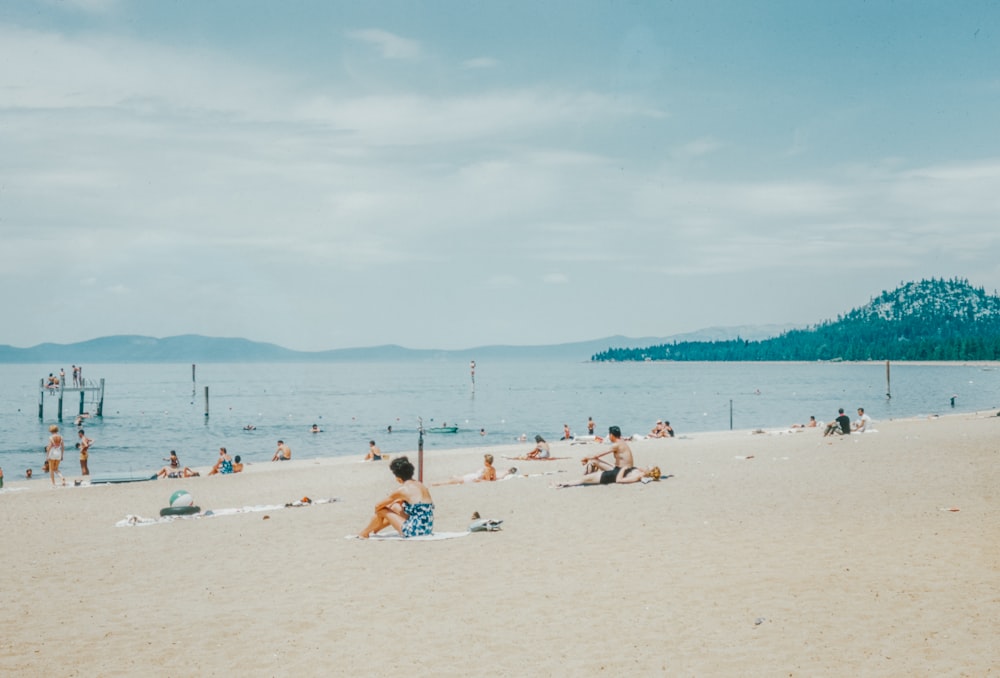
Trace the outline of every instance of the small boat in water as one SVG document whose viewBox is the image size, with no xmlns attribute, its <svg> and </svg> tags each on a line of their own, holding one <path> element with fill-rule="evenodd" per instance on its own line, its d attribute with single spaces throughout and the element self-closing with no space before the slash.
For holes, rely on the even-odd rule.
<svg viewBox="0 0 1000 678">
<path fill-rule="evenodd" d="M 458 430 L 458 426 L 440 426 L 438 427 L 432 427 L 426 430 L 430 433 L 456 433 Z"/>
</svg>

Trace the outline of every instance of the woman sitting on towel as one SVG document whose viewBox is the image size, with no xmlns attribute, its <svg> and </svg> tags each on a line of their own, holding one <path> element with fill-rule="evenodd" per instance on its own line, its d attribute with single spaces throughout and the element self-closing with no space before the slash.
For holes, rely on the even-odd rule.
<svg viewBox="0 0 1000 678">
<path fill-rule="evenodd" d="M 403 456 L 392 460 L 389 467 L 400 486 L 375 506 L 375 514 L 367 526 L 357 536 L 365 539 L 385 528 L 391 526 L 405 538 L 432 534 L 433 527 L 433 502 L 428 489 L 420 482 L 413 479 L 414 467 L 407 457 Z"/>
<path fill-rule="evenodd" d="M 550 448 L 548 444 L 541 435 L 536 435 L 535 437 L 536 447 L 525 455 L 519 458 L 524 460 L 537 459 L 548 459 L 550 456 Z"/>
</svg>

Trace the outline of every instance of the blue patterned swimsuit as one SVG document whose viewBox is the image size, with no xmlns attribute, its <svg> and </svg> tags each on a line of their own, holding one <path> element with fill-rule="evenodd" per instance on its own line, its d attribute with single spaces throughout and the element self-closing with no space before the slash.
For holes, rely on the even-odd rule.
<svg viewBox="0 0 1000 678">
<path fill-rule="evenodd" d="M 420 503 L 412 504 L 404 502 L 403 509 L 409 516 L 402 526 L 402 536 L 406 538 L 431 534 L 433 529 L 433 513 L 434 505 L 430 503 Z"/>
</svg>

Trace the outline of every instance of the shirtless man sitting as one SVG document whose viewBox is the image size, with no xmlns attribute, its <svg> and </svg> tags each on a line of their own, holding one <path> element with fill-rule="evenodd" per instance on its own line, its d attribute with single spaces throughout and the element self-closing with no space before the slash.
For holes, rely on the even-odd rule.
<svg viewBox="0 0 1000 678">
<path fill-rule="evenodd" d="M 277 449 L 271 461 L 282 461 L 291 460 L 291 449 L 285 444 L 283 440 L 279 440 L 277 444 Z"/>
<path fill-rule="evenodd" d="M 645 473 L 635 473 L 633 455 L 630 447 L 622 438 L 620 429 L 617 425 L 609 427 L 610 449 L 599 454 L 581 459 L 581 463 L 585 464 L 585 475 L 576 481 L 571 481 L 557 484 L 556 487 L 565 487 L 594 484 L 632 483 L 641 481 Z M 614 465 L 600 458 L 612 453 L 614 457 Z"/>
</svg>

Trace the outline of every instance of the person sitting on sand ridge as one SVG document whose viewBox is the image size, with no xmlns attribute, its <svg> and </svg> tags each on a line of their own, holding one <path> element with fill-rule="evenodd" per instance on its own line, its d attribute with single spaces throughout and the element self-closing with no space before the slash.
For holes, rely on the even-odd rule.
<svg viewBox="0 0 1000 678">
<path fill-rule="evenodd" d="M 233 470 L 232 460 L 225 447 L 220 447 L 219 456 L 216 463 L 210 471 L 208 475 L 223 474 L 231 474 Z"/>
<path fill-rule="evenodd" d="M 399 487 L 375 505 L 375 514 L 367 526 L 359 533 L 358 537 L 365 539 L 385 528 L 391 526 L 404 538 L 427 535 L 433 532 L 433 500 L 427 487 L 413 478 L 415 468 L 405 455 L 391 461 L 389 467 L 395 477 Z"/>
<path fill-rule="evenodd" d="M 636 469 L 631 448 L 622 438 L 620 428 L 612 425 L 609 429 L 610 448 L 602 453 L 580 459 L 585 466 L 584 475 L 578 480 L 558 484 L 557 487 L 564 487 L 593 484 L 606 484 L 639 482 L 643 478 L 643 473 L 633 473 Z M 614 458 L 614 465 L 601 458 L 611 453 Z"/>
<path fill-rule="evenodd" d="M 291 449 L 285 444 L 283 440 L 278 440 L 276 451 L 271 461 L 284 461 L 291 460 Z"/>
<path fill-rule="evenodd" d="M 370 448 L 368 452 L 364 458 L 365 461 L 376 461 L 382 459 L 382 454 L 379 448 L 374 440 L 370 440 L 369 443 Z"/>
<path fill-rule="evenodd" d="M 536 435 L 535 438 L 536 446 L 524 456 L 520 457 L 520 459 L 530 460 L 531 459 L 546 459 L 550 458 L 550 449 L 549 445 L 541 435 Z"/>
<path fill-rule="evenodd" d="M 844 408 L 838 408 L 838 417 L 833 421 L 828 423 L 824 432 L 824 437 L 835 434 L 840 435 L 846 435 L 851 433 L 851 425 L 850 418 L 844 414 Z"/>
</svg>

